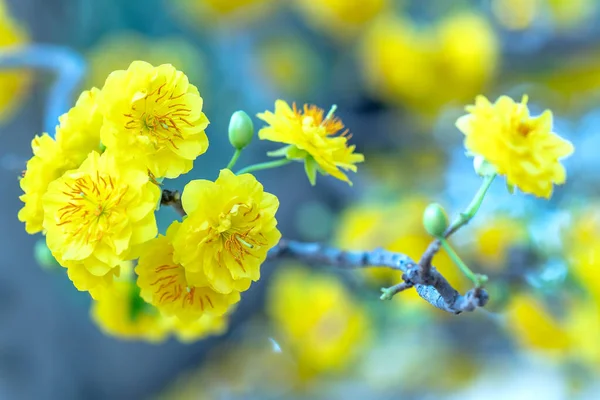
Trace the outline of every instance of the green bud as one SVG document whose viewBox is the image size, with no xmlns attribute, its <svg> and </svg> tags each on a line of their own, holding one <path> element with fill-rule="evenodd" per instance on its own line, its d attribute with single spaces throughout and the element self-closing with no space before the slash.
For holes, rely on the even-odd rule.
<svg viewBox="0 0 600 400">
<path fill-rule="evenodd" d="M 445 211 L 442 206 L 436 203 L 432 203 L 427 206 L 424 212 L 423 217 L 423 223 L 426 230 L 429 234 L 435 237 L 442 237 L 444 233 L 448 227 L 449 223 L 448 217 Z"/>
<path fill-rule="evenodd" d="M 236 111 L 231 117 L 228 132 L 230 144 L 236 149 L 240 150 L 246 147 L 252 140 L 254 133 L 254 129 L 252 119 L 243 111 Z"/>
<path fill-rule="evenodd" d="M 41 239 L 36 242 L 34 246 L 34 257 L 37 263 L 41 266 L 46 269 L 52 269 L 61 266 L 56 260 L 47 246 L 45 240 Z"/>
</svg>

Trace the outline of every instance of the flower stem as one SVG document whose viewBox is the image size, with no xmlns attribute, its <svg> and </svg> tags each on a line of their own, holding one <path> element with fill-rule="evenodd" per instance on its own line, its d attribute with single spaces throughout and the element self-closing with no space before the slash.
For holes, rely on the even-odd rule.
<svg viewBox="0 0 600 400">
<path fill-rule="evenodd" d="M 282 159 L 260 163 L 251 165 L 241 169 L 236 173 L 237 175 L 250 172 L 267 169 L 275 168 L 289 164 L 292 160 L 284 158 Z"/>
<path fill-rule="evenodd" d="M 231 159 L 226 168 L 231 170 L 235 165 L 241 154 L 242 149 L 236 149 Z"/>
<path fill-rule="evenodd" d="M 487 276 L 475 273 L 469 268 L 455 251 L 449 243 L 445 238 L 439 238 L 440 242 L 447 253 L 452 260 L 459 268 L 463 274 L 475 284 L 475 287 L 481 287 L 487 280 Z"/>
<path fill-rule="evenodd" d="M 467 224 L 477 213 L 490 186 L 497 174 L 493 174 L 484 177 L 482 184 L 469 205 L 465 211 L 459 214 L 459 216 L 455 219 L 447 230 L 445 237 L 447 237 L 451 235 L 463 226 Z"/>
</svg>

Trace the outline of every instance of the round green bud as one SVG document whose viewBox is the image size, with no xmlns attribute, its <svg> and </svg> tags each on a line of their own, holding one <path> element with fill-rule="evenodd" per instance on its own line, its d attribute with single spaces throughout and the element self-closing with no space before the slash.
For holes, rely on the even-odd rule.
<svg viewBox="0 0 600 400">
<path fill-rule="evenodd" d="M 436 203 L 433 203 L 428 205 L 424 212 L 423 217 L 423 223 L 426 230 L 429 234 L 435 237 L 442 237 L 448 227 L 449 223 L 448 217 L 445 211 L 442 206 Z"/>
<path fill-rule="evenodd" d="M 243 111 L 237 111 L 231 115 L 228 133 L 230 143 L 235 149 L 240 150 L 246 147 L 252 140 L 254 133 L 254 129 L 252 119 Z"/>
<path fill-rule="evenodd" d="M 44 268 L 51 269 L 61 266 L 56 260 L 47 246 L 45 240 L 41 239 L 36 242 L 34 246 L 34 257 L 37 263 Z"/>
</svg>

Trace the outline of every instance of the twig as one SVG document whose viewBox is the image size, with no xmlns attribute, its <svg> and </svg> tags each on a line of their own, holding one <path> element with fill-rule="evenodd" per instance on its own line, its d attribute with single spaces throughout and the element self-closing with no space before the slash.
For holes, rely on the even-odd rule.
<svg viewBox="0 0 600 400">
<path fill-rule="evenodd" d="M 304 243 L 282 239 L 279 244 L 270 250 L 268 254 L 268 260 L 272 260 L 287 257 L 303 261 L 309 264 L 322 264 L 338 268 L 349 269 L 375 267 L 386 267 L 403 271 L 403 283 L 399 284 L 388 289 L 388 298 L 401 291 L 414 286 L 420 297 L 435 307 L 447 312 L 458 314 L 464 311 L 472 311 L 479 307 L 483 307 L 488 302 L 488 293 L 483 289 L 472 289 L 463 296 L 432 266 L 426 275 L 422 275 L 420 266 L 404 254 L 392 252 L 382 249 L 376 249 L 372 251 L 346 251 L 326 246 L 316 243 Z"/>
<path fill-rule="evenodd" d="M 176 190 L 174 191 L 163 189 L 161 197 L 161 205 L 167 206 L 171 206 L 179 215 L 183 217 L 187 215 L 182 205 L 180 192 Z"/>
</svg>

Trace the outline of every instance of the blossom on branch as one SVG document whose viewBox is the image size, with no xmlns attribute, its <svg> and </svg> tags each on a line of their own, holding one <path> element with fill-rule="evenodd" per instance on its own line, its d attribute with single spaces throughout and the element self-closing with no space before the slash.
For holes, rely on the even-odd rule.
<svg viewBox="0 0 600 400">
<path fill-rule="evenodd" d="M 351 183 L 343 170 L 357 171 L 356 164 L 364 161 L 364 155 L 354 152 L 355 146 L 347 144 L 350 137 L 347 129 L 340 134 L 338 133 L 344 129 L 344 125 L 340 119 L 331 115 L 326 116 L 323 110 L 313 105 L 305 105 L 303 109 L 298 109 L 295 104 L 291 108 L 284 100 L 276 100 L 274 113 L 269 111 L 258 114 L 259 118 L 270 125 L 259 130 L 259 139 L 283 143 L 289 145 L 271 154 L 273 155 L 284 155 L 289 159 L 304 161 L 307 174 L 312 184 L 315 185 L 317 169 L 324 174 L 328 174 L 340 180 Z"/>
<path fill-rule="evenodd" d="M 106 151 L 102 156 L 93 151 L 79 168 L 67 172 L 49 185 L 48 190 L 43 197 L 44 217 L 43 227 L 46 231 L 47 244 L 53 255 L 62 266 L 71 269 L 80 270 L 81 274 L 68 274 L 77 288 L 81 290 L 90 290 L 105 283 L 106 275 L 111 276 L 122 261 L 133 259 L 138 255 L 136 249 L 140 245 L 156 236 L 157 228 L 154 212 L 160 198 L 160 188 L 150 181 L 146 170 L 139 165 L 119 163 L 112 153 Z"/>
<path fill-rule="evenodd" d="M 59 118 L 60 123 L 56 130 L 56 140 L 46 134 L 35 137 L 32 142 L 32 148 L 34 155 L 28 162 L 24 175 L 20 182 L 21 187 L 25 193 L 19 198 L 25 203 L 18 216 L 20 221 L 26 223 L 26 231 L 31 234 L 42 231 L 43 212 L 42 197 L 47 190 L 49 184 L 68 170 L 78 168 L 92 150 L 100 151 L 100 128 L 102 124 L 102 117 L 97 108 L 98 89 L 94 88 L 81 94 L 76 104 L 70 111 Z"/>
<path fill-rule="evenodd" d="M 552 132 L 552 113 L 548 110 L 536 117 L 531 116 L 527 107 L 527 95 L 518 103 L 506 96 L 502 96 L 493 104 L 483 96 L 478 96 L 474 105 L 467 106 L 468 114 L 459 118 L 456 124 L 458 128 L 465 136 L 465 146 L 467 150 L 481 157 L 494 166 L 498 174 L 506 176 L 507 184 L 518 187 L 523 192 L 546 198 L 551 196 L 554 184 L 563 184 L 566 180 L 566 171 L 559 161 L 575 151 L 571 143 Z"/>
<path fill-rule="evenodd" d="M 105 118 L 101 133 L 102 142 L 109 148 L 113 148 L 120 153 L 142 161 L 156 178 L 174 178 L 191 170 L 195 159 L 208 149 L 208 140 L 204 131 L 209 122 L 202 111 L 203 101 L 196 87 L 189 82 L 186 75 L 169 64 L 154 67 L 146 62 L 134 61 L 127 70 L 119 70 L 110 74 L 102 90 L 101 108 Z"/>
<path fill-rule="evenodd" d="M 141 297 L 161 311 L 165 316 L 176 316 L 180 321 L 190 322 L 197 320 L 205 315 L 221 316 L 227 312 L 232 304 L 237 303 L 240 299 L 240 293 L 236 291 L 225 294 L 217 292 L 207 285 L 195 286 L 188 282 L 185 268 L 173 261 L 173 248 L 171 242 L 177 233 L 181 225 L 177 220 L 168 228 L 166 236 L 159 236 L 146 244 L 135 270 L 138 276 L 138 285 L 141 289 Z"/>
<path fill-rule="evenodd" d="M 182 205 L 188 216 L 182 223 L 173 240 L 174 260 L 185 268 L 186 278 L 190 285 L 200 287 L 209 286 L 217 292 L 227 294 L 248 289 L 252 281 L 257 281 L 260 277 L 260 266 L 266 258 L 268 250 L 277 244 L 281 236 L 276 226 L 275 214 L 279 205 L 277 197 L 264 191 L 262 186 L 251 174 L 234 175 L 229 169 L 223 169 L 215 182 L 204 180 L 194 180 L 186 185 L 182 195 Z"/>
</svg>

